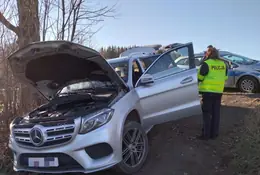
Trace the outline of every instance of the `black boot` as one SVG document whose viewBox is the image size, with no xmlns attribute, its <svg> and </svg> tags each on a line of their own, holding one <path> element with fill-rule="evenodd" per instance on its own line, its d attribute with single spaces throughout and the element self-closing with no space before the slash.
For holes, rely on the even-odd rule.
<svg viewBox="0 0 260 175">
<path fill-rule="evenodd" d="M 213 140 L 217 139 L 218 135 L 219 134 L 215 135 L 213 135 L 209 138 Z"/>
<path fill-rule="evenodd" d="M 209 140 L 209 138 L 204 136 L 203 134 L 196 137 L 198 138 L 196 139 L 201 140 L 207 140 L 205 141 Z"/>
</svg>

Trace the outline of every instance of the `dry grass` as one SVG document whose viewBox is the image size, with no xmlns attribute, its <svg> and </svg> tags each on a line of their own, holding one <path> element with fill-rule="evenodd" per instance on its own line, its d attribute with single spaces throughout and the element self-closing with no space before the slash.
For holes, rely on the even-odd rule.
<svg viewBox="0 0 260 175">
<path fill-rule="evenodd" d="M 9 129 L 7 126 L 2 123 L 0 123 L 0 173 L 3 173 L 10 174 L 11 171 L 12 173 L 12 159 L 11 152 L 8 147 L 8 143 Z"/>
<path fill-rule="evenodd" d="M 234 155 L 235 155 L 232 162 L 231 161 L 231 166 L 233 167 L 236 172 L 236 174 L 245 175 L 255 175 L 260 174 L 260 106 L 259 106 L 253 110 L 252 111 L 245 119 L 243 131 L 238 143 L 235 144 Z"/>
</svg>

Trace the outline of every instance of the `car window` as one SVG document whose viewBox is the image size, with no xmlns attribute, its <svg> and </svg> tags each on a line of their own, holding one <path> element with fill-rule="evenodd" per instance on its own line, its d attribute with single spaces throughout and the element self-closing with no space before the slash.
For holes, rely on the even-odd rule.
<svg viewBox="0 0 260 175">
<path fill-rule="evenodd" d="M 258 61 L 256 61 L 252 59 L 237 55 L 229 54 L 222 56 L 223 57 L 226 59 L 227 59 L 232 62 L 239 64 L 248 65 L 256 63 Z"/>
<path fill-rule="evenodd" d="M 159 56 L 160 55 L 155 55 L 157 56 L 144 57 L 140 58 L 140 60 L 142 63 L 142 65 L 145 71 Z"/>
<path fill-rule="evenodd" d="M 121 78 L 126 82 L 128 81 L 128 69 L 129 71 L 128 65 L 128 61 L 120 61 L 122 62 L 110 63 L 110 64 Z"/>
<path fill-rule="evenodd" d="M 195 64 L 196 66 L 200 66 L 201 62 L 203 58 L 204 57 L 196 57 L 195 60 Z"/>
<path fill-rule="evenodd" d="M 223 56 L 223 57 L 233 62 L 238 63 L 243 63 L 244 61 L 244 59 L 240 57 L 232 55 L 227 55 Z"/>
<path fill-rule="evenodd" d="M 164 54 L 157 60 L 152 65 L 146 73 L 149 74 L 154 75 L 155 78 L 160 78 L 160 77 L 165 75 L 166 74 L 178 73 L 185 70 L 189 69 L 189 66 L 185 66 L 184 68 L 179 65 L 178 65 L 174 62 L 181 57 L 186 57 L 189 61 L 188 52 L 188 47 L 184 47 L 177 50 L 173 50 Z"/>
<path fill-rule="evenodd" d="M 201 56 L 197 57 L 199 56 L 195 57 L 195 59 L 199 60 L 197 61 L 202 61 L 203 57 L 204 56 Z"/>
<path fill-rule="evenodd" d="M 133 71 L 136 72 L 141 72 L 140 69 L 140 67 L 136 60 L 134 61 L 133 62 Z"/>
<path fill-rule="evenodd" d="M 139 63 L 135 60 L 134 62 L 133 60 L 133 63 L 132 68 L 133 66 L 132 71 L 132 80 L 134 86 L 140 77 L 141 77 L 142 73 Z"/>
<path fill-rule="evenodd" d="M 178 65 L 188 65 L 188 59 L 186 58 L 184 58 L 179 60 L 175 63 Z"/>
</svg>

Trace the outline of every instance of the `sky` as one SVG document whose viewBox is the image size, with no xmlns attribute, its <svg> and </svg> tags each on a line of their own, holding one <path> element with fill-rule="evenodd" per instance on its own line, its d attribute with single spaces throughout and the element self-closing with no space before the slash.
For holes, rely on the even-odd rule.
<svg viewBox="0 0 260 175">
<path fill-rule="evenodd" d="M 112 45 L 121 46 L 155 44 L 160 44 L 165 45 L 176 42 L 181 43 L 185 43 L 192 42 L 196 52 L 201 52 L 210 44 L 214 45 L 216 48 L 232 52 L 256 59 L 260 60 L 260 10 L 260 0 L 102 0 L 101 4 L 111 6 L 116 4 L 116 18 L 107 18 L 102 24 L 102 29 L 94 36 L 93 41 L 97 47 Z"/>
</svg>

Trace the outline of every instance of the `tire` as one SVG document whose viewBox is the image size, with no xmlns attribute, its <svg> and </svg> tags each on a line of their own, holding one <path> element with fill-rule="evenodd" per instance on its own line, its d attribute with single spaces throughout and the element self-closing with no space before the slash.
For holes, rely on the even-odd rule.
<svg viewBox="0 0 260 175">
<path fill-rule="evenodd" d="M 258 91 L 259 85 L 258 81 L 253 77 L 249 76 L 244 76 L 246 77 L 243 77 L 239 80 L 238 87 L 241 92 L 243 92 L 254 93 Z"/>
<path fill-rule="evenodd" d="M 123 133 L 122 144 L 122 160 L 116 167 L 116 171 L 125 174 L 133 174 L 138 172 L 143 166 L 147 158 L 149 150 L 148 138 L 144 130 L 140 124 L 134 121 L 130 121 L 125 124 Z M 142 144 L 135 146 L 129 142 L 126 143 L 124 140 L 125 138 L 128 142 L 131 139 L 129 138 L 133 139 L 133 137 L 128 138 L 130 137 L 127 136 L 134 134 L 134 131 L 138 131 L 136 133 L 137 137 L 138 135 L 141 136 L 135 139 L 138 143 L 144 143 L 141 145 Z M 139 156 L 139 160 L 138 163 L 137 163 L 133 166 L 130 165 L 132 160 L 132 158 L 138 158 Z M 124 155 L 125 150 L 130 150 L 125 153 Z M 130 146 L 128 147 L 128 149 L 126 145 Z M 131 148 L 131 153 L 130 151 Z M 134 159 L 137 160 L 138 160 L 138 159 Z"/>
</svg>

